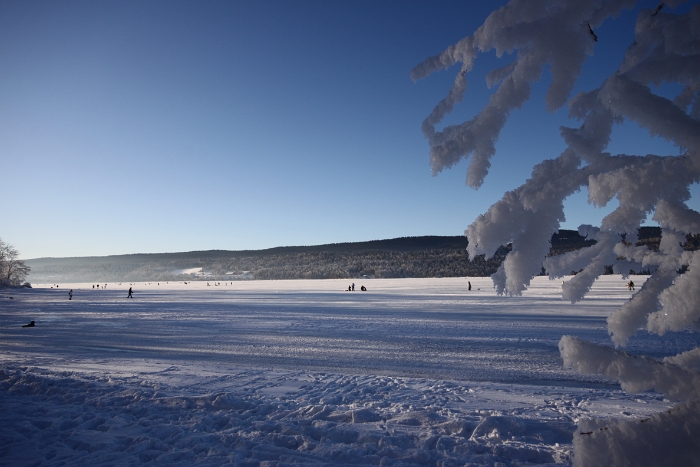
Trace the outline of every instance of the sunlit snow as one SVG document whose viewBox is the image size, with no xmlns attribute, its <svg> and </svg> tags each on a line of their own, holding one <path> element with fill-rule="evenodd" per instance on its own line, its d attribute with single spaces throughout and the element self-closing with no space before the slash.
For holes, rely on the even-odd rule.
<svg viewBox="0 0 700 467">
<path fill-rule="evenodd" d="M 642 419 L 673 405 L 658 393 L 626 394 L 615 381 L 577 373 L 563 367 L 558 345 L 563 334 L 602 344 L 609 342 L 605 319 L 631 296 L 621 276 L 603 276 L 584 300 L 574 305 L 561 298 L 561 282 L 538 276 L 520 297 L 497 297 L 490 278 L 470 278 L 472 290 L 468 291 L 466 278 L 369 280 L 346 292 L 352 281 L 334 280 L 106 284 L 95 290 L 91 284 L 48 284 L 25 290 L 5 290 L 0 293 L 1 402 L 0 455 L 6 465 L 109 465 L 147 462 L 151 465 L 267 465 L 283 464 L 439 465 L 522 465 L 571 465 L 572 437 L 580 417 Z M 639 334 L 626 350 L 662 359 L 696 347 L 698 338 L 690 332 L 669 333 L 663 341 Z M 637 276 L 634 284 L 641 286 L 645 277 Z M 130 285 L 135 298 L 126 299 Z M 34 328 L 20 327 L 35 320 Z"/>
</svg>

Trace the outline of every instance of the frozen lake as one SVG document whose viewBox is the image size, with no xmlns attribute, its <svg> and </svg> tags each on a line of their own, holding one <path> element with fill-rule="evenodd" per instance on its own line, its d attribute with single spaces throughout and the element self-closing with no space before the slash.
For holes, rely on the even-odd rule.
<svg viewBox="0 0 700 467">
<path fill-rule="evenodd" d="M 39 285 L 33 289 L 0 291 L 1 396 L 3 403 L 0 456 L 17 465 L 75 465 L 149 462 L 154 465 L 291 464 L 353 464 L 484 465 L 524 463 L 570 465 L 571 435 L 580 416 L 642 417 L 671 405 L 657 394 L 627 395 L 612 381 L 593 376 L 582 376 L 563 368 L 557 344 L 562 335 L 571 335 L 609 346 L 605 319 L 631 296 L 620 276 L 603 276 L 584 301 L 574 305 L 560 299 L 560 282 L 538 277 L 522 297 L 497 297 L 488 278 L 471 278 L 471 292 L 465 278 L 364 280 L 348 293 L 348 280 L 343 280 L 208 282 L 133 284 L 134 299 L 127 299 L 128 282 L 93 289 L 91 284 Z M 662 339 L 640 331 L 626 350 L 659 358 L 697 347 L 697 333 L 672 333 Z M 33 319 L 36 328 L 20 327 Z M 645 277 L 634 277 L 638 288 Z"/>
</svg>

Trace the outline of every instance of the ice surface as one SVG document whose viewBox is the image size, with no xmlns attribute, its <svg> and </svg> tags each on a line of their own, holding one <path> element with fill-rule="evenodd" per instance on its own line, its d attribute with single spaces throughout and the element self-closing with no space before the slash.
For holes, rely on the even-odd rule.
<svg viewBox="0 0 700 467">
<path fill-rule="evenodd" d="M 572 442 L 579 419 L 609 417 L 632 422 L 669 409 L 672 404 L 658 393 L 626 394 L 614 381 L 593 375 L 580 375 L 563 367 L 557 344 L 564 334 L 603 344 L 607 342 L 606 318 L 631 296 L 621 276 L 605 276 L 596 281 L 587 297 L 575 305 L 561 298 L 561 282 L 537 276 L 521 297 L 496 297 L 490 278 L 471 278 L 472 292 L 467 292 L 465 278 L 366 280 L 367 292 L 346 292 L 348 281 L 336 280 L 108 284 L 107 289 L 92 289 L 91 284 L 64 284 L 0 293 L 0 441 L 0 458 L 5 465 L 117 465 L 144 463 L 151 465 L 359 465 L 571 465 Z M 632 341 L 627 351 L 662 359 L 697 347 L 697 334 L 671 331 L 661 341 L 642 332 Z M 36 328 L 20 328 L 34 319 Z M 131 285 L 135 299 L 125 298 Z M 645 278 L 636 276 L 635 283 L 641 286 Z"/>
</svg>

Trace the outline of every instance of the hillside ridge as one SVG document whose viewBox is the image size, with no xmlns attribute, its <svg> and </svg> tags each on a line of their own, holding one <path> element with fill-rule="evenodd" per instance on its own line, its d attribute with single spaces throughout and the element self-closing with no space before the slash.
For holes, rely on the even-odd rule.
<svg viewBox="0 0 700 467">
<path fill-rule="evenodd" d="M 463 236 L 420 236 L 358 242 L 348 242 L 306 246 L 287 246 L 258 250 L 212 250 L 169 253 L 144 253 L 104 256 L 30 259 L 25 261 L 32 269 L 30 281 L 36 283 L 142 281 L 269 279 L 325 279 L 367 277 L 387 278 L 400 277 L 431 277 L 488 276 L 496 271 L 510 250 L 510 245 L 502 246 L 492 258 L 486 259 L 483 255 L 470 259 L 466 250 L 469 241 Z M 550 255 L 557 255 L 589 246 L 596 243 L 579 235 L 577 231 L 563 229 L 552 236 Z M 645 244 L 650 248 L 658 248 L 661 232 L 659 227 L 646 227 L 639 230 L 639 244 Z M 197 272 L 183 274 L 182 271 Z"/>
</svg>

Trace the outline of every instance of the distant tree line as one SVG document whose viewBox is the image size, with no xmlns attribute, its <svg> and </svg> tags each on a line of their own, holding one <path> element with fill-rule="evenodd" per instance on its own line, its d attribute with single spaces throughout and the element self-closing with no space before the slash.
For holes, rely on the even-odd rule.
<svg viewBox="0 0 700 467">
<path fill-rule="evenodd" d="M 495 256 L 485 261 L 483 255 L 470 261 L 465 249 L 435 249 L 412 251 L 395 251 L 319 252 L 248 256 L 235 258 L 191 258 L 187 260 L 158 260 L 126 262 L 108 261 L 101 263 L 59 262 L 34 264 L 34 281 L 42 283 L 67 282 L 163 281 L 202 280 L 235 280 L 235 276 L 244 275 L 260 280 L 305 279 L 378 278 L 484 276 L 494 273 L 509 250 L 504 246 Z M 206 275 L 183 274 L 172 274 L 176 269 L 202 269 Z"/>
<path fill-rule="evenodd" d="M 281 256 L 236 258 L 232 260 L 211 263 L 206 267 L 214 276 L 219 277 L 227 272 L 237 272 L 250 271 L 256 279 L 333 279 L 366 277 L 371 278 L 407 278 L 475 276 L 484 276 L 495 272 L 509 251 L 508 247 L 503 247 L 491 258 L 487 260 L 482 256 L 470 260 L 465 249 L 433 249 L 406 251 L 381 250 L 377 251 L 363 251 L 343 253 L 324 252 L 312 253 L 299 253 Z"/>
<path fill-rule="evenodd" d="M 502 246 L 493 257 L 486 259 L 482 256 L 469 258 L 466 249 L 467 241 L 465 237 L 410 237 L 388 240 L 300 247 L 284 247 L 254 251 L 212 251 L 158 254 L 143 254 L 85 258 L 46 258 L 27 261 L 33 269 L 33 281 L 40 283 L 73 282 L 159 281 L 206 280 L 229 281 L 242 277 L 263 280 L 304 279 L 401 278 L 449 277 L 482 277 L 491 275 L 496 271 L 510 250 L 510 245 Z M 593 245 L 595 241 L 584 238 L 575 231 L 562 230 L 552 237 L 550 255 L 557 255 Z M 647 245 L 650 249 L 658 248 L 661 234 L 659 228 L 641 228 L 638 245 Z M 206 275 L 174 274 L 177 269 L 201 268 Z M 698 240 L 690 238 L 687 247 L 693 248 L 692 242 Z"/>
</svg>

